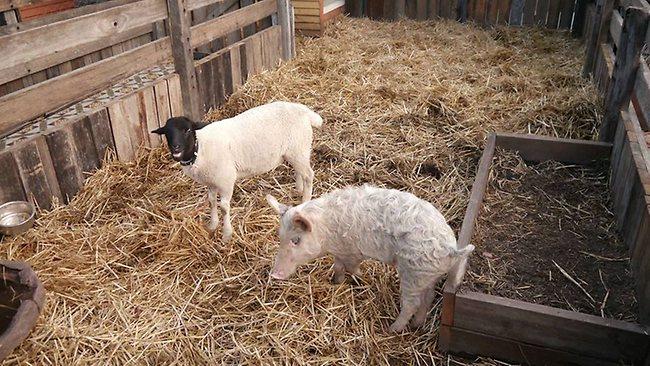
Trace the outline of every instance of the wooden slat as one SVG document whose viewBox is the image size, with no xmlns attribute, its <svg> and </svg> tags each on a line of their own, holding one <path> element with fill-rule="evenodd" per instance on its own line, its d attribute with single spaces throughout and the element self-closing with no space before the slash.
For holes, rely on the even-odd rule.
<svg viewBox="0 0 650 366">
<path fill-rule="evenodd" d="M 232 73 L 231 56 L 231 49 L 227 49 L 220 58 L 223 69 L 223 74 L 224 96 L 224 101 L 233 93 L 234 89 Z M 277 47 L 275 50 L 275 61 L 279 60 L 279 52 Z"/>
<path fill-rule="evenodd" d="M 547 28 L 556 29 L 558 26 L 560 14 L 560 0 L 550 0 L 549 2 L 548 15 L 546 24 Z"/>
<path fill-rule="evenodd" d="M 527 135 L 504 133 L 499 133 L 496 138 L 497 146 L 514 151 L 518 151 L 523 159 L 531 161 L 544 161 L 553 160 L 566 163 L 579 164 L 583 164 L 596 160 L 609 158 L 611 151 L 612 145 L 607 143 L 583 140 L 566 139 L 535 135 Z"/>
<path fill-rule="evenodd" d="M 536 0 L 525 0 L 523 10 L 523 16 L 522 25 L 533 25 L 535 21 Z"/>
<path fill-rule="evenodd" d="M 296 15 L 295 20 L 296 22 L 303 23 L 315 23 L 320 24 L 320 16 L 310 16 Z"/>
<path fill-rule="evenodd" d="M 74 49 L 88 43 L 100 41 L 108 37 L 115 37 L 117 33 L 127 31 L 145 26 L 166 17 L 165 4 L 164 0 L 143 0 L 139 2 L 111 8 L 92 14 L 55 23 L 0 37 L 0 49 L 3 49 L 3 56 L 0 73 L 5 73 L 8 68 L 56 53 L 61 53 L 65 55 L 64 59 L 69 59 L 70 55 L 74 54 Z"/>
<path fill-rule="evenodd" d="M 633 94 L 631 99 L 642 129 L 645 131 L 650 131 L 650 70 L 645 62 L 641 64 L 636 76 L 636 83 L 634 87 Z"/>
<path fill-rule="evenodd" d="M 296 22 L 295 25 L 296 29 L 300 31 L 309 30 L 321 31 L 321 24 L 308 23 L 300 22 Z"/>
<path fill-rule="evenodd" d="M 196 47 L 215 39 L 226 35 L 230 32 L 239 29 L 256 21 L 271 15 L 277 11 L 276 0 L 264 0 L 257 3 L 224 15 L 220 17 L 192 27 L 191 30 L 191 43 L 192 47 Z"/>
<path fill-rule="evenodd" d="M 103 108 L 99 110 L 85 117 L 85 118 L 90 126 L 92 133 L 96 154 L 101 163 L 106 158 L 109 150 L 115 151 L 115 143 L 114 141 L 107 109 Z"/>
<path fill-rule="evenodd" d="M 155 114 L 155 101 L 153 87 L 149 86 L 130 95 L 123 98 L 108 106 L 108 110 L 115 142 L 117 156 L 120 161 L 131 161 L 135 159 L 136 152 L 140 146 L 149 146 L 149 129 L 158 123 Z"/>
<path fill-rule="evenodd" d="M 182 100 L 179 77 L 176 75 L 174 75 L 167 80 L 170 103 L 170 108 L 172 113 L 172 117 L 182 116 L 185 114 L 183 109 Z"/>
<path fill-rule="evenodd" d="M 78 100 L 118 80 L 142 70 L 160 64 L 170 56 L 170 43 L 169 38 L 164 38 L 134 49 L 60 76 L 0 98 L 0 135 L 4 135 L 21 127 L 23 122 L 57 109 L 73 100 Z"/>
<path fill-rule="evenodd" d="M 164 126 L 169 118 L 171 118 L 171 110 L 169 97 L 169 93 L 166 80 L 162 80 L 153 86 L 154 90 L 156 104 L 157 118 L 157 127 Z M 157 134 L 150 133 L 151 129 L 149 131 L 149 145 L 154 148 L 160 146 L 162 143 L 162 137 Z"/>
<path fill-rule="evenodd" d="M 187 3 L 187 7 L 189 10 L 193 10 L 197 9 L 211 5 L 221 3 L 225 0 L 188 0 Z"/>
<path fill-rule="evenodd" d="M 298 16 L 303 16 L 307 15 L 316 16 L 320 17 L 321 11 L 319 8 L 296 8 L 295 11 L 295 15 Z"/>
<path fill-rule="evenodd" d="M 498 10 L 499 0 L 488 0 L 487 3 L 487 10 L 485 20 L 485 24 L 490 25 L 495 25 L 497 22 L 498 15 L 499 9 Z"/>
<path fill-rule="evenodd" d="M 574 14 L 575 12 L 572 28 L 572 37 L 584 37 L 589 34 L 589 30 L 590 30 L 593 23 L 593 18 L 595 13 L 595 9 L 594 4 L 590 3 L 590 0 L 577 0 L 575 6 Z"/>
<path fill-rule="evenodd" d="M 542 26 L 546 25 L 546 21 L 548 14 L 551 0 L 538 0 L 536 9 L 535 18 L 534 24 Z"/>
<path fill-rule="evenodd" d="M 34 138 L 18 144 L 11 147 L 11 151 L 15 159 L 26 195 L 29 200 L 33 199 L 38 206 L 45 209 L 51 208 L 55 198 L 62 201 L 62 197 L 47 145 L 43 136 L 38 136 Z"/>
<path fill-rule="evenodd" d="M 0 175 L 0 204 L 12 201 L 21 200 L 25 200 L 26 198 L 21 179 L 17 164 L 13 156 L 10 151 L 5 150 L 0 152 L 0 164 L 3 168 L 3 172 Z"/>
<path fill-rule="evenodd" d="M 560 12 L 559 29 L 570 29 L 574 11 L 574 0 L 560 0 Z"/>
<path fill-rule="evenodd" d="M 20 8 L 20 15 L 22 20 L 27 20 L 44 16 L 49 14 L 74 8 L 74 0 L 54 0 L 52 1 L 41 5 L 29 6 Z"/>
<path fill-rule="evenodd" d="M 608 319 L 561 309 L 483 294 L 472 292 L 456 294 L 455 306 L 454 327 L 504 338 L 538 346 L 615 361 L 622 360 L 626 361 L 643 362 L 648 348 L 648 329 L 638 325 L 612 319 Z"/>
<path fill-rule="evenodd" d="M 506 25 L 510 23 L 511 6 L 514 1 L 508 0 L 499 0 L 498 19 L 498 24 L 502 25 Z M 517 19 L 521 19 L 523 8 L 521 5 L 517 14 Z M 523 1 L 517 1 L 518 3 L 523 4 Z M 517 25 L 521 24 L 521 20 L 518 21 Z"/>
<path fill-rule="evenodd" d="M 619 364 L 615 362 L 609 362 L 586 356 L 533 345 L 506 338 L 443 325 L 440 331 L 441 335 L 447 333 L 450 341 L 446 351 L 454 353 L 478 355 L 495 358 L 512 362 L 530 365 L 580 365 L 599 366 L 603 365 L 614 366 Z"/>
<path fill-rule="evenodd" d="M 205 113 L 213 106 L 214 100 L 214 89 L 213 84 L 211 62 L 206 62 L 201 64 L 197 67 L 195 69 L 198 86 L 198 92 L 201 110 Z"/>
<path fill-rule="evenodd" d="M 232 76 L 233 89 L 234 91 L 238 89 L 243 84 L 241 68 L 241 54 L 240 56 L 241 43 L 238 43 L 231 48 L 230 51 L 231 77 Z"/>
<path fill-rule="evenodd" d="M 416 0 L 416 17 L 414 17 L 418 20 L 425 20 L 427 17 L 427 0 Z"/>
<path fill-rule="evenodd" d="M 429 0 L 428 18 L 430 19 L 434 19 L 440 17 L 440 0 Z"/>
<path fill-rule="evenodd" d="M 296 9 L 296 10 L 300 8 L 305 8 L 320 9 L 320 5 L 318 0 L 313 0 L 315 1 L 292 1 L 293 5 Z"/>
<path fill-rule="evenodd" d="M 140 122 L 140 126 L 138 139 L 141 139 L 140 145 L 151 147 L 155 147 L 159 146 L 159 140 L 157 140 L 155 134 L 151 134 L 150 131 L 159 127 L 157 108 L 157 102 L 153 85 L 146 87 L 137 93 Z"/>
<path fill-rule="evenodd" d="M 612 77 L 612 81 L 608 87 L 605 99 L 605 113 L 600 131 L 600 139 L 604 141 L 610 141 L 616 128 L 615 124 L 619 116 L 619 112 L 623 106 L 628 106 L 636 78 L 636 74 L 640 63 L 640 58 L 642 50 L 645 45 L 645 41 L 648 28 L 649 13 L 639 8 L 631 8 L 627 10 L 624 25 L 624 32 L 626 35 L 621 41 L 616 57 L 616 61 Z"/>
<path fill-rule="evenodd" d="M 85 128 L 82 118 L 77 120 L 65 123 L 61 126 L 53 130 L 48 131 L 45 136 L 49 150 L 56 153 L 51 154 L 52 161 L 62 195 L 65 203 L 68 203 L 81 188 L 84 180 L 84 167 L 81 162 L 87 157 L 82 155 L 85 149 L 78 149 L 77 143 L 83 143 L 82 136 L 86 135 L 90 136 L 90 131 L 82 132 Z M 92 136 L 89 139 L 84 141 L 91 144 L 93 156 L 97 164 L 96 153 L 92 144 Z M 80 126 L 75 129 L 74 126 Z"/>
<path fill-rule="evenodd" d="M 609 30 L 613 41 L 617 47 L 619 46 L 620 38 L 622 30 L 623 22 L 623 18 L 617 10 L 613 10 Z"/>
</svg>

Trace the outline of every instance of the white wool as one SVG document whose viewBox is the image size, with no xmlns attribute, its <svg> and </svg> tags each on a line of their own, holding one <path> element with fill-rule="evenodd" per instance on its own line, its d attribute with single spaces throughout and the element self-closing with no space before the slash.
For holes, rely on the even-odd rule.
<svg viewBox="0 0 650 366">
<path fill-rule="evenodd" d="M 221 199 L 219 205 L 224 212 L 224 239 L 229 240 L 232 233 L 229 214 L 229 206 L 234 184 L 239 179 L 268 172 L 281 164 L 284 159 L 296 170 L 297 188 L 303 192 L 303 202 L 311 199 L 313 174 L 310 164 L 310 158 L 312 147 L 312 127 L 321 127 L 323 118 L 302 104 L 286 102 L 274 102 L 253 108 L 234 117 L 210 124 L 195 132 L 198 143 L 198 152 L 194 163 L 183 167 L 183 171 L 197 182 L 208 186 L 212 208 L 212 216 L 211 229 L 216 229 L 218 214 L 216 200 L 218 194 Z"/>
</svg>

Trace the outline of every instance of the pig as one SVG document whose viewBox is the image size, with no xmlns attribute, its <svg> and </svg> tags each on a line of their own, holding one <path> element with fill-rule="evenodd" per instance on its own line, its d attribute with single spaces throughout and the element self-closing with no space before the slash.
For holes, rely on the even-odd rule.
<svg viewBox="0 0 650 366">
<path fill-rule="evenodd" d="M 431 204 L 409 193 L 397 190 L 377 188 L 366 184 L 362 186 L 339 189 L 294 207 L 281 204 L 271 195 L 266 196 L 268 203 L 280 216 L 279 234 L 280 244 L 270 275 L 273 279 L 286 280 L 295 272 L 298 266 L 330 254 L 334 257 L 334 283 L 343 283 L 347 272 L 358 275 L 360 263 L 364 260 L 370 258 L 395 266 L 399 275 L 401 298 L 400 313 L 388 330 L 392 332 L 403 332 L 412 317 L 411 326 L 416 327 L 423 325 L 435 295 L 435 287 L 440 277 L 466 262 L 469 255 L 474 249 L 473 244 L 461 249 L 457 248 L 455 235 L 441 213 Z"/>
</svg>

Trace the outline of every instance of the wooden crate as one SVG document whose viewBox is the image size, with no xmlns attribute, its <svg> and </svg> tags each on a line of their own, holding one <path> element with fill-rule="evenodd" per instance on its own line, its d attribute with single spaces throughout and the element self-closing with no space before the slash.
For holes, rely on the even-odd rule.
<svg viewBox="0 0 650 366">
<path fill-rule="evenodd" d="M 315 36 L 321 36 L 327 23 L 345 11 L 345 1 L 337 0 L 298 0 L 291 2 L 294 8 L 295 22 L 295 27 L 298 32 L 304 35 Z"/>
<path fill-rule="evenodd" d="M 525 364 L 546 365 L 553 364 L 562 365 L 569 364 L 592 365 L 618 364 L 622 361 L 627 363 L 642 364 L 649 362 L 650 340 L 650 327 L 511 299 L 470 291 L 459 291 L 458 281 L 448 281 L 444 290 L 440 339 L 441 349 L 450 352 L 487 356 Z M 486 189 L 491 163 L 496 147 L 517 151 L 525 160 L 532 161 L 554 160 L 574 164 L 583 164 L 593 160 L 609 158 L 617 154 L 610 143 L 563 139 L 530 135 L 504 134 L 492 134 L 483 153 L 459 237 L 458 246 L 464 248 L 470 241 Z M 650 235 L 641 222 L 634 230 L 634 241 L 644 249 L 644 260 L 650 256 Z M 650 219 L 646 196 L 638 193 L 632 205 L 638 209 L 634 215 L 639 216 L 644 220 Z M 612 193 L 616 202 L 616 191 L 621 183 L 626 187 L 633 187 L 635 183 L 621 180 Z M 450 274 L 450 278 L 461 279 L 465 266 L 461 266 L 459 272 Z M 648 285 L 645 280 L 643 290 Z"/>
</svg>

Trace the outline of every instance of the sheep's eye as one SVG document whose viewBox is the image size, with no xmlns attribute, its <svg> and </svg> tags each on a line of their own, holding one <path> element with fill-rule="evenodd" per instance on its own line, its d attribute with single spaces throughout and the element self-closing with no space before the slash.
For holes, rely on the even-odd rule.
<svg viewBox="0 0 650 366">
<path fill-rule="evenodd" d="M 295 237 L 291 239 L 292 244 L 297 245 L 300 243 L 301 238 L 299 237 Z"/>
</svg>

